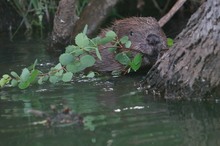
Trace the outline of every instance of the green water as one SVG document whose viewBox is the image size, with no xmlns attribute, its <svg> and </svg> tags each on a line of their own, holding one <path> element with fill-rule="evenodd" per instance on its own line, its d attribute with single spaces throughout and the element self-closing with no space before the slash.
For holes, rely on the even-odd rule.
<svg viewBox="0 0 220 146">
<path fill-rule="evenodd" d="M 136 84 L 140 81 L 142 77 L 137 75 L 131 75 L 117 78 L 109 77 L 96 78 L 92 80 L 84 79 L 77 79 L 70 83 L 60 83 L 55 85 L 47 84 L 40 86 L 34 86 L 25 90 L 20 90 L 16 88 L 8 88 L 0 89 L 0 146 L 96 146 L 192 146 L 216 146 L 220 145 L 220 104 L 218 99 L 208 101 L 202 100 L 180 101 L 169 101 L 156 99 L 151 96 L 141 92 L 137 92 Z M 18 71 L 34 62 L 37 57 L 40 63 L 38 66 L 46 70 L 57 61 L 48 55 L 44 50 L 44 44 L 40 41 L 28 41 L 9 42 L 0 40 L 0 74 L 14 70 Z M 45 119 L 31 115 L 27 111 L 30 109 L 35 109 L 50 112 L 50 105 L 55 105 L 60 108 L 67 106 L 84 118 L 84 125 L 76 124 L 70 126 L 54 127 L 49 128 L 41 124 L 33 125 L 34 123 Z"/>
</svg>

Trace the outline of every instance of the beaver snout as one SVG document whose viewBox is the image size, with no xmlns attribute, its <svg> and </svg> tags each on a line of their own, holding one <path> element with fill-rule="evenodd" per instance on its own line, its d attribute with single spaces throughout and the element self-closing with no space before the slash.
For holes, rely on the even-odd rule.
<svg viewBox="0 0 220 146">
<path fill-rule="evenodd" d="M 149 34 L 146 39 L 147 43 L 150 45 L 155 46 L 161 42 L 160 39 L 160 37 L 154 34 Z"/>
</svg>

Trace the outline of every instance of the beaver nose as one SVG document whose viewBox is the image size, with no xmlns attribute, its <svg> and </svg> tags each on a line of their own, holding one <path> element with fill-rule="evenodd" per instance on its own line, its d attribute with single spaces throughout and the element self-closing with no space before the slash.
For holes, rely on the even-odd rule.
<svg viewBox="0 0 220 146">
<path fill-rule="evenodd" d="M 153 34 L 149 34 L 146 39 L 146 41 L 147 41 L 149 45 L 153 45 L 154 46 L 160 43 L 160 39 L 157 35 Z"/>
</svg>

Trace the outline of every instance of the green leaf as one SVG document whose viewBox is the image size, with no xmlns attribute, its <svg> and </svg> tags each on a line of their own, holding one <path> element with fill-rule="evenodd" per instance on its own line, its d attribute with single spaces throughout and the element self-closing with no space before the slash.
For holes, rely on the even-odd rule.
<svg viewBox="0 0 220 146">
<path fill-rule="evenodd" d="M 113 31 L 111 30 L 106 33 L 106 37 L 109 37 L 114 38 L 118 35 Z"/>
<path fill-rule="evenodd" d="M 82 71 L 86 68 L 83 64 L 82 66 L 82 63 L 77 61 L 78 62 L 75 62 L 66 66 L 67 71 L 74 73 L 77 73 Z"/>
<path fill-rule="evenodd" d="M 108 48 L 108 51 L 112 53 L 115 53 L 117 49 L 118 48 Z"/>
<path fill-rule="evenodd" d="M 93 56 L 89 55 L 85 55 L 81 57 L 80 60 L 81 64 L 86 68 L 87 67 L 93 66 L 95 63 L 95 58 Z"/>
<path fill-rule="evenodd" d="M 32 69 L 34 70 L 38 62 L 38 60 L 36 59 L 33 65 L 33 68 Z"/>
<path fill-rule="evenodd" d="M 78 57 L 79 56 L 85 53 L 84 52 L 83 50 L 79 48 L 80 49 L 75 50 L 74 52 L 74 56 Z"/>
<path fill-rule="evenodd" d="M 67 82 L 71 81 L 72 77 L 73 77 L 73 73 L 71 72 L 67 72 L 63 74 L 62 80 L 63 82 Z"/>
<path fill-rule="evenodd" d="M 25 67 L 22 71 L 22 72 L 20 76 L 21 81 L 24 82 L 28 80 L 30 73 L 30 71 L 26 68 Z"/>
<path fill-rule="evenodd" d="M 26 68 L 25 67 L 22 71 L 20 78 L 21 80 L 19 84 L 18 85 L 19 88 L 21 89 L 25 89 L 30 86 L 31 83 L 35 81 L 40 72 L 39 70 L 32 70 L 31 74 L 30 71 Z M 16 83 L 16 81 L 12 81 L 15 82 L 11 84 L 15 85 Z"/>
<path fill-rule="evenodd" d="M 84 52 L 85 51 L 78 46 L 72 45 L 70 45 L 66 47 L 66 49 L 65 53 L 69 54 L 73 54 L 72 55 L 77 57 L 78 56 L 83 54 Z"/>
<path fill-rule="evenodd" d="M 96 37 L 91 40 L 96 46 L 98 44 L 101 38 L 102 37 L 96 36 L 98 37 Z"/>
<path fill-rule="evenodd" d="M 60 79 L 56 76 L 50 76 L 49 79 L 50 82 L 54 84 L 58 82 L 59 80 Z"/>
<path fill-rule="evenodd" d="M 105 36 L 106 37 L 104 37 L 99 40 L 97 40 L 97 44 L 99 45 L 103 45 L 108 43 L 114 41 L 117 36 L 115 32 L 111 31 L 108 31 Z"/>
<path fill-rule="evenodd" d="M 127 41 L 125 44 L 126 49 L 127 48 L 130 48 L 131 46 L 131 41 Z"/>
<path fill-rule="evenodd" d="M 132 61 L 131 60 L 130 67 L 131 65 L 132 70 L 137 71 L 141 66 L 142 60 L 142 56 L 139 52 L 138 55 L 137 53 Z"/>
<path fill-rule="evenodd" d="M 86 24 L 83 30 L 83 34 L 87 35 L 86 34 L 88 29 L 88 25 Z"/>
<path fill-rule="evenodd" d="M 86 77 L 90 78 L 94 78 L 95 77 L 95 73 L 93 72 L 89 72 L 89 73 Z"/>
<path fill-rule="evenodd" d="M 16 72 L 12 71 L 11 74 L 14 78 L 19 79 L 20 78 L 18 74 Z"/>
<path fill-rule="evenodd" d="M 67 71 L 74 73 L 76 73 L 75 69 L 76 71 L 75 66 L 74 64 L 73 64 L 68 64 L 66 67 Z"/>
<path fill-rule="evenodd" d="M 14 87 L 18 85 L 18 81 L 16 79 L 12 79 L 11 83 L 12 84 L 10 85 Z"/>
<path fill-rule="evenodd" d="M 115 38 L 107 37 L 103 37 L 105 38 L 101 38 L 98 42 L 98 45 L 104 45 L 113 41 L 114 39 Z"/>
<path fill-rule="evenodd" d="M 37 64 L 38 60 L 36 59 L 34 63 L 35 64 L 33 64 L 26 68 L 29 70 L 31 70 L 35 69 L 35 68 Z"/>
<path fill-rule="evenodd" d="M 115 57 L 116 60 L 120 63 L 124 65 L 128 65 L 131 61 L 129 57 L 128 57 L 126 53 L 122 52 L 123 53 L 118 53 Z"/>
<path fill-rule="evenodd" d="M 42 85 L 40 84 L 42 84 L 49 79 L 49 76 L 47 75 L 43 76 L 41 76 L 38 81 L 38 84 Z"/>
<path fill-rule="evenodd" d="M 40 70 L 36 70 L 36 69 L 32 71 L 28 80 L 31 84 L 33 82 L 36 81 L 37 78 L 40 72 L 38 71 Z"/>
<path fill-rule="evenodd" d="M 167 38 L 167 43 L 168 47 L 172 47 L 174 43 L 173 39 L 169 38 Z"/>
<path fill-rule="evenodd" d="M 84 50 L 89 52 L 90 51 L 94 49 L 95 48 L 90 47 L 86 47 L 85 49 L 84 47 Z"/>
<path fill-rule="evenodd" d="M 2 87 L 6 84 L 8 84 L 11 80 L 12 79 L 8 74 L 4 74 L 1 79 L 0 82 L 0 86 Z"/>
<path fill-rule="evenodd" d="M 69 53 L 73 52 L 76 48 L 76 46 L 74 45 L 70 45 L 65 48 L 65 53 Z"/>
<path fill-rule="evenodd" d="M 26 89 L 28 86 L 29 88 L 30 82 L 26 81 L 23 82 L 20 82 L 18 85 L 19 88 L 22 89 Z"/>
<path fill-rule="evenodd" d="M 58 63 L 54 68 L 55 70 L 59 70 L 63 68 L 62 67 L 61 63 Z"/>
<path fill-rule="evenodd" d="M 102 58 L 98 48 L 95 48 L 96 53 L 96 57 L 97 56 L 99 60 L 102 60 Z"/>
<path fill-rule="evenodd" d="M 125 36 L 121 38 L 120 41 L 123 45 L 124 44 L 128 42 L 129 40 L 128 36 Z"/>
<path fill-rule="evenodd" d="M 142 61 L 142 54 L 138 53 L 138 55 L 137 53 L 132 61 L 135 65 L 137 65 L 141 63 Z"/>
<path fill-rule="evenodd" d="M 62 68 L 61 70 L 57 71 L 54 75 L 58 77 L 62 76 L 64 71 Z"/>
<path fill-rule="evenodd" d="M 40 77 L 38 80 L 38 84 L 41 85 L 43 84 L 43 77 Z"/>
<path fill-rule="evenodd" d="M 59 58 L 59 62 L 63 65 L 66 65 L 71 63 L 71 61 L 72 63 L 74 59 L 73 55 L 66 53 L 62 54 L 61 54 Z"/>
<path fill-rule="evenodd" d="M 75 37 L 75 41 L 76 45 L 77 45 L 81 48 L 87 47 L 88 46 L 90 42 L 89 43 L 89 39 L 84 33 L 80 33 Z"/>
<path fill-rule="evenodd" d="M 4 74 L 2 77 L 6 80 L 7 80 L 11 77 L 7 74 Z"/>
<path fill-rule="evenodd" d="M 0 85 L 2 88 L 5 84 L 5 79 L 3 78 L 2 77 L 0 81 Z"/>
<path fill-rule="evenodd" d="M 47 81 L 49 78 L 49 76 L 47 75 L 43 76 L 42 79 L 43 81 Z"/>
</svg>

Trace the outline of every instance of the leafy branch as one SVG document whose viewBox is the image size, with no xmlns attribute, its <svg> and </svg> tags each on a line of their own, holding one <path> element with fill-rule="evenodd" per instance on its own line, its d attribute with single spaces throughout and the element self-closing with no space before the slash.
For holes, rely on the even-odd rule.
<svg viewBox="0 0 220 146">
<path fill-rule="evenodd" d="M 81 72 L 87 68 L 94 65 L 96 61 L 95 57 L 102 61 L 102 57 L 99 51 L 99 46 L 109 43 L 113 45 L 111 47 L 105 48 L 112 52 L 117 52 L 117 49 L 130 48 L 131 44 L 127 36 L 125 36 L 119 39 L 114 31 L 110 31 L 106 32 L 105 36 L 101 38 L 101 37 L 92 38 L 92 39 L 88 38 L 86 34 L 87 30 L 87 25 L 82 32 L 78 34 L 75 38 L 75 45 L 71 45 L 67 46 L 65 52 L 59 56 L 59 63 L 53 67 L 46 73 L 44 73 L 38 69 L 36 69 L 37 59 L 34 64 L 27 68 L 24 68 L 19 76 L 16 72 L 12 71 L 9 76 L 9 74 L 4 74 L 0 80 L 0 87 L 9 86 L 16 87 L 17 85 L 20 89 L 24 89 L 35 83 L 42 84 L 47 81 L 48 81 L 54 84 L 60 81 L 67 82 L 71 81 L 75 74 Z M 116 60 L 127 68 L 129 69 L 125 72 L 129 72 L 128 73 L 132 70 L 136 71 L 140 68 L 142 59 L 142 55 L 138 54 L 132 59 L 129 51 L 125 51 L 119 53 L 114 56 Z M 90 72 L 86 77 L 94 77 L 96 73 Z"/>
</svg>

